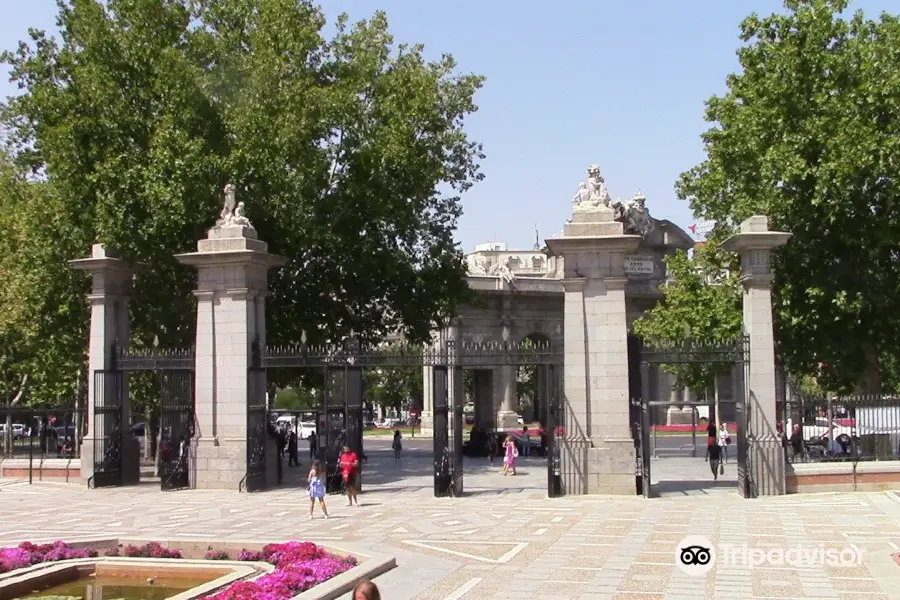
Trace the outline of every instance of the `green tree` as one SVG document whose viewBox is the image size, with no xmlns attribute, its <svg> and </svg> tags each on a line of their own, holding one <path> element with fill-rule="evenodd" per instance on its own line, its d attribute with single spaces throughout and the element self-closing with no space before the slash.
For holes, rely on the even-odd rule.
<svg viewBox="0 0 900 600">
<path fill-rule="evenodd" d="M 296 388 L 288 388 L 280 390 L 276 393 L 274 406 L 278 409 L 295 410 L 319 410 L 321 403 L 320 394 L 315 390 L 310 389 L 306 387 L 298 387 Z"/>
<path fill-rule="evenodd" d="M 668 284 L 661 287 L 665 299 L 634 323 L 633 330 L 647 345 L 661 347 L 677 347 L 687 345 L 714 347 L 736 342 L 743 334 L 742 321 L 741 292 L 735 255 L 721 251 L 714 241 L 695 250 L 691 258 L 683 250 L 666 258 Z M 663 369 L 677 376 L 679 386 L 686 386 L 698 392 L 704 392 L 716 381 L 716 376 L 728 373 L 732 366 L 724 363 L 664 364 Z"/>
<path fill-rule="evenodd" d="M 394 367 L 370 368 L 364 370 L 364 391 L 366 402 L 399 411 L 407 407 L 412 408 L 421 408 L 423 397 L 423 370 L 421 366 L 412 366 L 408 367 L 392 366 Z"/>
<path fill-rule="evenodd" d="M 775 323 L 780 361 L 796 376 L 821 375 L 821 385 L 836 391 L 847 391 L 862 383 L 870 392 L 878 389 L 880 376 L 895 377 L 896 368 L 882 369 L 883 364 L 896 365 L 900 340 L 894 333 L 900 325 L 900 262 L 896 244 L 900 236 L 900 190 L 895 173 L 900 162 L 900 61 L 896 59 L 900 41 L 900 19 L 886 13 L 868 21 L 861 12 L 842 19 L 847 0 L 788 0 L 786 14 L 752 15 L 741 23 L 740 73 L 727 77 L 728 91 L 707 101 L 706 119 L 714 125 L 703 136 L 707 157 L 703 163 L 682 175 L 675 189 L 699 217 L 717 220 L 725 234 L 752 214 L 768 214 L 772 227 L 793 233 L 790 243 L 773 255 Z"/>
<path fill-rule="evenodd" d="M 422 340 L 453 313 L 467 292 L 460 250 L 452 238 L 461 209 L 458 196 L 479 179 L 480 146 L 468 139 L 462 125 L 483 78 L 458 73 L 452 56 L 426 62 L 421 46 L 395 45 L 382 12 L 351 27 L 342 15 L 331 38 L 324 38 L 325 17 L 310 1 L 282 0 L 60 0 L 60 41 L 34 30 L 29 41 L 3 56 L 23 94 L 7 102 L 2 121 L 17 163 L 45 180 L 55 199 L 53 220 L 65 223 L 78 247 L 52 248 L 80 256 L 94 240 L 119 248 L 125 258 L 150 265 L 137 276 L 132 332 L 137 345 L 183 346 L 192 342 L 194 274 L 174 261 L 173 253 L 191 251 L 218 214 L 224 184 L 234 182 L 261 239 L 290 262 L 272 275 L 267 338 L 273 344 L 297 341 L 305 330 L 312 345 L 340 338 L 354 330 L 365 342 L 398 331 L 411 340 Z M 60 324 L 66 337 L 84 337 L 83 282 L 59 277 L 67 292 L 53 301 L 70 317 Z M 68 360 L 80 357 L 80 349 L 67 351 Z"/>
<path fill-rule="evenodd" d="M 3 388 L 0 406 L 13 404 L 14 397 L 18 406 L 42 404 L 75 406 L 75 391 L 78 386 L 86 339 L 86 325 L 75 321 L 85 307 L 85 292 L 80 279 L 68 268 L 66 253 L 73 250 L 71 229 L 58 212 L 59 202 L 46 184 L 29 181 L 22 177 L 5 158 L 0 158 L 0 229 L 5 232 L 0 241 L 0 331 L 0 384 Z"/>
</svg>

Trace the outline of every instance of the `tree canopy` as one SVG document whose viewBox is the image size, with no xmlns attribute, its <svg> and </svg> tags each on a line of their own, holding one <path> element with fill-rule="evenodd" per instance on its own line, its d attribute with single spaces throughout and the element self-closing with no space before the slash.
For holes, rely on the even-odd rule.
<svg viewBox="0 0 900 600">
<path fill-rule="evenodd" d="M 58 39 L 38 30 L 4 58 L 22 94 L 9 100 L 2 113 L 3 131 L 18 173 L 27 173 L 51 199 L 32 226 L 59 228 L 33 242 L 55 267 L 43 279 L 58 295 L 34 309 L 44 318 L 58 310 L 54 329 L 67 340 L 52 350 L 72 361 L 82 356 L 68 341 L 84 337 L 83 281 L 66 273 L 65 260 L 87 254 L 91 242 L 102 242 L 120 250 L 125 258 L 148 265 L 137 277 L 132 316 L 132 339 L 139 345 L 183 346 L 192 343 L 194 273 L 173 260 L 174 253 L 191 251 L 215 221 L 225 183 L 236 183 L 249 217 L 272 252 L 288 257 L 289 265 L 271 274 L 268 331 L 269 343 L 294 343 L 304 330 L 313 345 L 355 332 L 365 342 L 397 331 L 412 341 L 424 341 L 434 328 L 452 315 L 467 293 L 462 256 L 452 236 L 461 212 L 459 196 L 480 179 L 481 148 L 464 133 L 464 117 L 476 110 L 473 98 L 483 78 L 459 72 L 452 56 L 426 61 L 423 46 L 395 44 L 383 12 L 351 26 L 343 15 L 333 24 L 335 33 L 326 37 L 324 14 L 309 1 L 292 0 L 60 0 Z M 2 312 L 21 313 L 21 296 L 5 295 Z M 22 266 L 4 259 L 4 269 Z"/>
<path fill-rule="evenodd" d="M 9 405 L 17 395 L 21 407 L 25 398 L 38 402 L 52 403 L 71 402 L 81 371 L 87 332 L 86 323 L 74 323 L 75 318 L 82 319 L 86 306 L 85 289 L 80 278 L 69 269 L 65 261 L 74 248 L 68 243 L 72 238 L 68 225 L 58 212 L 58 200 L 46 184 L 30 182 L 18 174 L 6 157 L 0 157 L 0 228 L 4 233 L 0 242 L 0 327 L 0 406 Z M 26 376 L 28 387 L 22 390 Z"/>
<path fill-rule="evenodd" d="M 835 391 L 848 391 L 862 382 L 872 391 L 879 387 L 879 379 L 896 386 L 896 358 L 900 353 L 900 339 L 894 333 L 900 326 L 900 249 L 900 213 L 898 209 L 900 154 L 900 19 L 887 13 L 872 21 L 859 12 L 844 19 L 847 0 L 788 0 L 785 14 L 747 17 L 741 25 L 740 72 L 727 78 L 727 92 L 707 101 L 706 118 L 714 126 L 703 135 L 707 159 L 681 176 L 675 189 L 700 218 L 716 220 L 723 236 L 751 214 L 767 214 L 773 227 L 793 233 L 791 241 L 773 255 L 776 336 L 780 361 L 795 375 L 819 375 L 824 386 Z"/>
<path fill-rule="evenodd" d="M 694 250 L 692 257 L 682 250 L 666 258 L 668 284 L 661 287 L 665 299 L 634 323 L 634 332 L 648 344 L 663 347 L 678 347 L 686 344 L 714 347 L 733 343 L 743 335 L 742 324 L 741 292 L 736 261 L 734 254 L 721 252 L 717 244 L 711 243 Z M 680 385 L 699 392 L 705 391 L 714 382 L 716 375 L 729 373 L 731 364 L 709 362 L 692 364 L 664 365 L 663 369 L 676 375 Z"/>
</svg>

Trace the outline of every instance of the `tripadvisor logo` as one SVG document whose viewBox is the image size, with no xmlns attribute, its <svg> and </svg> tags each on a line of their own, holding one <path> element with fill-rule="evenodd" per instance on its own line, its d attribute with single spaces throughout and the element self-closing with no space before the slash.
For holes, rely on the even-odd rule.
<svg viewBox="0 0 900 600">
<path fill-rule="evenodd" d="M 836 567 L 856 567 L 862 565 L 863 550 L 851 544 L 840 548 L 826 547 L 823 543 L 816 546 L 804 545 L 795 545 L 783 547 L 754 547 L 743 544 L 723 544 L 716 546 L 708 539 L 702 536 L 687 536 L 675 548 L 675 564 L 683 572 L 690 575 L 703 575 L 710 571 L 715 564 L 741 566 L 750 568 L 788 566 L 795 568 Z"/>
</svg>

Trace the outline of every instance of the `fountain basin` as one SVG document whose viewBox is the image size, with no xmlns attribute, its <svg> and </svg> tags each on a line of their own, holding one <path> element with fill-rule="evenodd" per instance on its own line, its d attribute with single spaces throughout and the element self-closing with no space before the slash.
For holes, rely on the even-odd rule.
<svg viewBox="0 0 900 600">
<path fill-rule="evenodd" d="M 193 600 L 216 592 L 237 581 L 254 578 L 274 570 L 273 566 L 264 562 L 218 561 L 183 559 L 127 558 L 119 557 L 98 557 L 39 564 L 0 575 L 0 600 L 10 600 L 48 595 L 61 595 L 57 590 L 63 591 L 75 588 L 84 590 L 90 581 L 96 580 L 99 588 L 104 584 L 127 588 L 136 592 L 135 600 L 159 595 L 152 592 L 159 590 L 163 597 L 175 600 Z M 70 595 L 88 597 L 83 590 Z M 96 590 L 92 597 L 100 598 L 100 590 Z M 135 591 L 141 588 L 147 593 L 140 593 Z M 173 596 L 162 591 L 176 592 Z"/>
</svg>

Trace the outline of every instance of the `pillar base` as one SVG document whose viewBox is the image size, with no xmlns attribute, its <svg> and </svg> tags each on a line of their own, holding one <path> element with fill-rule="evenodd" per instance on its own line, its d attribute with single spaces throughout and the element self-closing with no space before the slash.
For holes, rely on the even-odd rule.
<svg viewBox="0 0 900 600">
<path fill-rule="evenodd" d="M 434 416 L 432 411 L 423 411 L 420 416 L 419 435 L 423 437 L 433 437 L 434 433 Z"/>
<path fill-rule="evenodd" d="M 84 485 L 88 485 L 88 481 L 94 474 L 95 439 L 86 437 L 82 439 L 80 446 L 80 480 Z"/>
<path fill-rule="evenodd" d="M 519 416 L 516 412 L 510 411 L 498 411 L 496 417 L 496 426 L 498 430 L 520 429 L 521 427 L 518 423 Z"/>
<path fill-rule="evenodd" d="M 774 496 L 786 494 L 785 481 L 785 465 L 784 450 L 779 439 L 755 439 L 748 447 L 748 457 L 750 466 L 751 490 L 753 496 Z"/>
<path fill-rule="evenodd" d="M 607 439 L 598 442 L 596 447 L 588 448 L 586 457 L 587 463 L 585 483 L 586 488 L 584 493 L 590 494 L 635 496 L 635 451 L 633 439 Z"/>
<path fill-rule="evenodd" d="M 687 412 L 675 405 L 673 405 L 667 408 L 666 419 L 666 425 L 690 425 L 694 422 L 690 407 Z"/>
<path fill-rule="evenodd" d="M 201 438 L 196 441 L 191 477 L 191 487 L 197 489 L 225 489 L 237 491 L 246 474 L 246 438 L 218 438 Z"/>
</svg>

